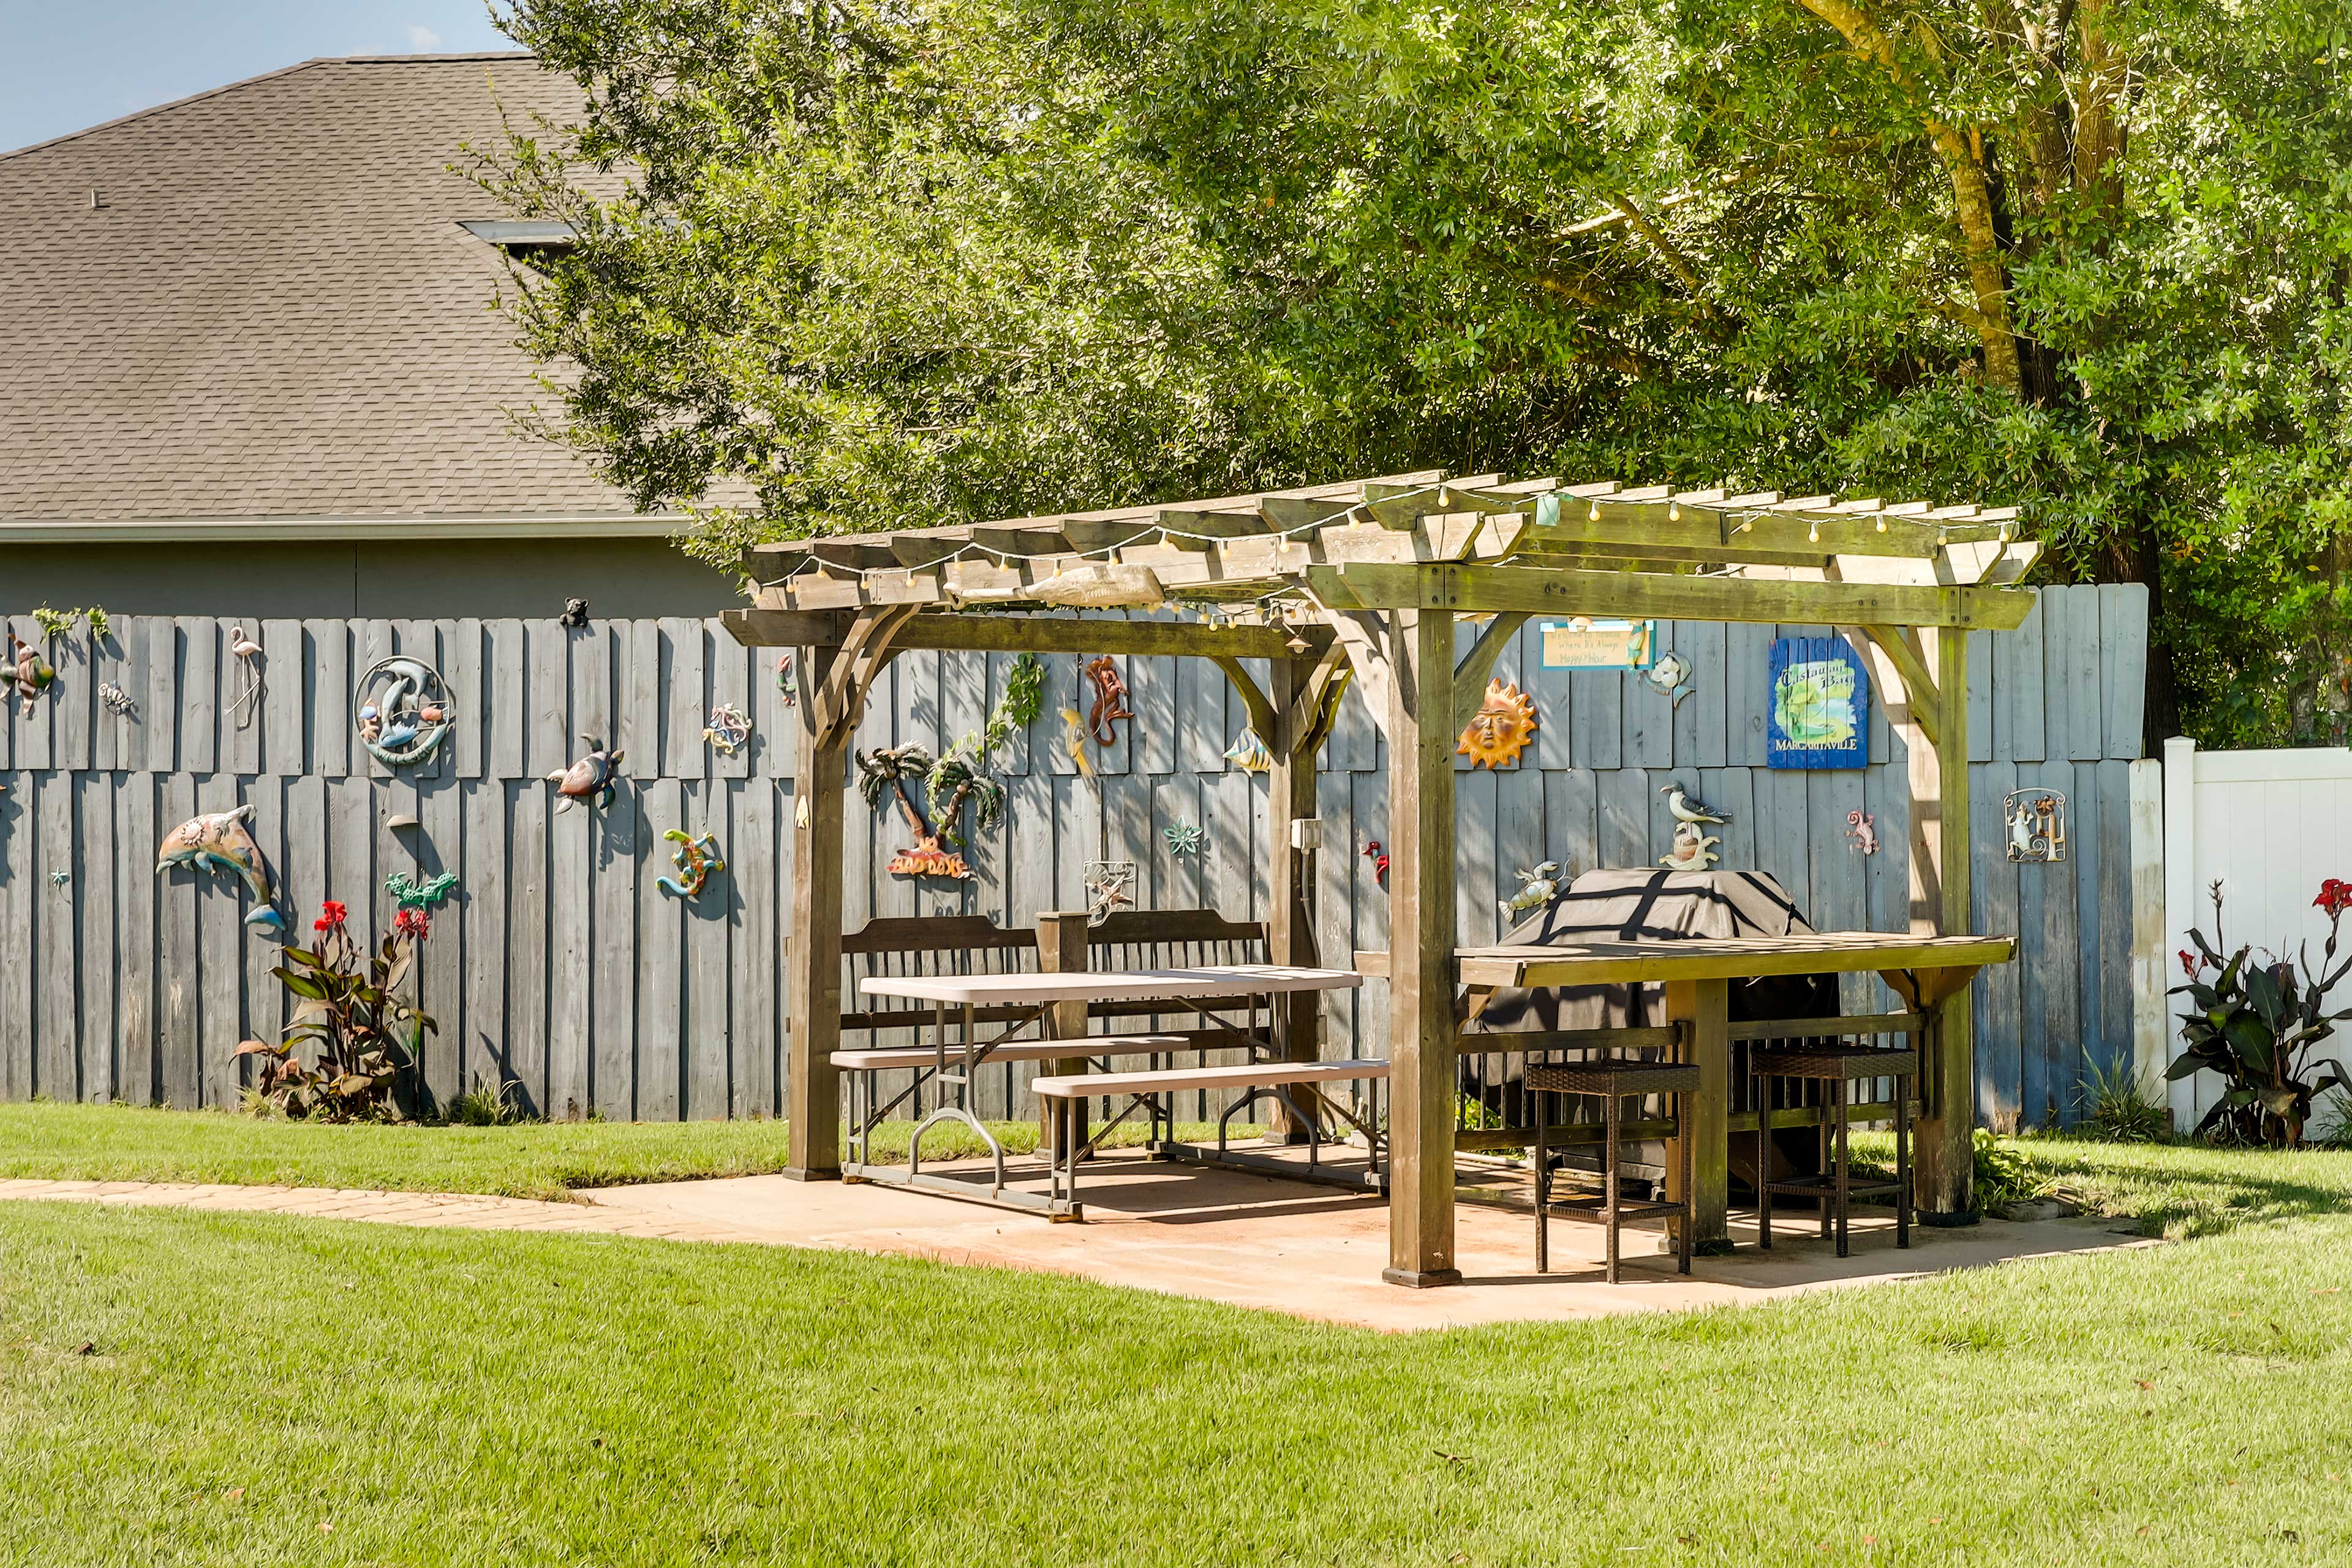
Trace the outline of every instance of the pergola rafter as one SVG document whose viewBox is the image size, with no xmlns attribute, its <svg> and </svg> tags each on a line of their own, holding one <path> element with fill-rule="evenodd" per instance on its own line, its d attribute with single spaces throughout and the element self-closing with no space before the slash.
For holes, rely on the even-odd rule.
<svg viewBox="0 0 2352 1568">
<path fill-rule="evenodd" d="M 1533 479 L 1425 471 L 1234 497 L 758 545 L 743 557 L 754 605 L 725 617 L 741 642 L 803 649 L 802 795 L 795 811 L 794 900 L 807 936 L 789 946 L 793 1174 L 838 1173 L 839 1089 L 830 1059 L 838 1034 L 842 801 L 851 738 L 875 679 L 899 650 L 930 649 L 1181 655 L 1209 658 L 1223 671 L 1273 754 L 1271 802 L 1285 821 L 1316 817 L 1314 756 L 1351 683 L 1389 740 L 1390 767 L 1391 1279 L 1442 1284 L 1452 1271 L 1457 989 L 1454 881 L 1454 738 L 1506 642 L 1530 616 L 1835 625 L 1873 661 L 1885 703 L 1909 746 L 1912 931 L 1957 934 L 1968 929 L 1967 635 L 2019 625 L 2034 596 L 2018 584 L 2039 555 L 2010 508 Z M 1932 1016 L 1916 1170 L 1922 1215 L 1966 1212 L 1971 1200 L 1974 1064 L 1966 988 L 1907 998 Z M 1276 964 L 1317 964 L 1308 835 L 1272 832 L 1270 956 Z M 1311 1058 L 1319 1047 L 1318 1021 L 1295 1010 L 1281 1030 L 1286 1054 Z M 1457 618 L 1486 620 L 1468 650 L 1456 654 Z M 1078 620 L 1070 611 L 1116 608 L 1157 615 Z M 1268 661 L 1263 687 L 1242 661 Z M 1722 1216 L 1699 1215 L 1702 1240 Z M 1689 1000 L 1670 985 L 1670 1012 Z"/>
</svg>

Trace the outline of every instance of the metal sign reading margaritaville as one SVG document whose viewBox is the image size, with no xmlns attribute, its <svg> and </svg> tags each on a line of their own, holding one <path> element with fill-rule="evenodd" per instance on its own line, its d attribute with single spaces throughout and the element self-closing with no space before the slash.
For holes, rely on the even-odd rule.
<svg viewBox="0 0 2352 1568">
<path fill-rule="evenodd" d="M 1637 670 L 1649 668 L 1656 656 L 1656 621 L 1600 620 L 1580 617 L 1540 623 L 1540 665 L 1546 670 Z"/>
<path fill-rule="evenodd" d="M 1819 769 L 1856 768 L 1868 766 L 1869 678 L 1857 652 L 1843 638 L 1783 637 L 1773 642 L 1769 658 L 1770 696 L 1767 707 L 1767 763 L 1771 768 Z"/>
</svg>

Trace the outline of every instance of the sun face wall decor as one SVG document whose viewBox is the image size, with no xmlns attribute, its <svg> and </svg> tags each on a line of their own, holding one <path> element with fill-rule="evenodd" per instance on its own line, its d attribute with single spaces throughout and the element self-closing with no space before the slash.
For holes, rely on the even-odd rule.
<svg viewBox="0 0 2352 1568">
<path fill-rule="evenodd" d="M 1494 769 L 1516 761 L 1538 729 L 1533 698 L 1497 677 L 1490 679 L 1480 709 L 1462 732 L 1455 752 L 1471 757 L 1475 765 Z"/>
</svg>

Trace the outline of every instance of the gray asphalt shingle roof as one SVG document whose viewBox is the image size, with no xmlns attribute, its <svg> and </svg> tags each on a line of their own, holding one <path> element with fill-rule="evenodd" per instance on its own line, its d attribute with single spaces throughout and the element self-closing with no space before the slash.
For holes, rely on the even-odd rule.
<svg viewBox="0 0 2352 1568">
<path fill-rule="evenodd" d="M 627 499 L 595 479 L 575 454 L 516 434 L 506 410 L 548 400 L 506 321 L 488 308 L 504 270 L 498 253 L 459 224 L 504 216 L 493 199 L 448 169 L 465 141 L 498 136 L 499 102 L 515 117 L 576 112 L 578 89 L 520 55 L 319 59 L 0 157 L 0 519 L 75 520 L 628 512 Z"/>
</svg>

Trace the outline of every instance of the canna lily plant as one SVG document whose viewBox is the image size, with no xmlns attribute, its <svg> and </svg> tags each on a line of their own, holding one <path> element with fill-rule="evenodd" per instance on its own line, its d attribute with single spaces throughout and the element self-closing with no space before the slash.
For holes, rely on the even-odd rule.
<svg viewBox="0 0 2352 1568">
<path fill-rule="evenodd" d="M 2295 958 L 2256 963 L 2250 944 L 2221 958 L 2222 894 L 2219 880 L 2210 887 L 2216 926 L 2213 943 L 2193 928 L 2188 934 L 2197 950 L 2178 954 L 2188 980 L 2169 994 L 2189 995 L 2191 1009 L 2180 1016 L 2187 1048 L 2167 1071 L 2168 1079 L 2179 1079 L 2204 1069 L 2220 1073 L 2228 1087 L 2197 1130 L 2213 1142 L 2290 1146 L 2300 1142 L 2315 1098 L 2331 1088 L 2352 1091 L 2352 1083 L 2336 1061 L 2315 1051 L 2352 1012 L 2325 1012 L 2327 996 L 2352 968 L 2352 956 L 2337 964 L 2341 917 L 2352 905 L 2352 883 L 2328 878 L 2314 901 L 2327 916 L 2331 926 L 2318 965 L 2312 965 L 2305 942 Z"/>
<path fill-rule="evenodd" d="M 312 949 L 284 948 L 285 963 L 271 972 L 298 1001 L 279 1041 L 246 1040 L 235 1054 L 261 1059 L 256 1096 L 290 1117 L 335 1121 L 388 1120 L 396 1116 L 393 1091 L 400 1075 L 414 1060 L 413 1047 L 436 1024 L 398 991 L 412 968 L 416 945 L 430 930 L 421 911 L 407 911 L 376 952 L 364 958 L 347 931 L 347 906 L 331 900 L 322 905 Z M 313 1061 L 304 1061 L 300 1047 L 308 1047 Z"/>
</svg>

